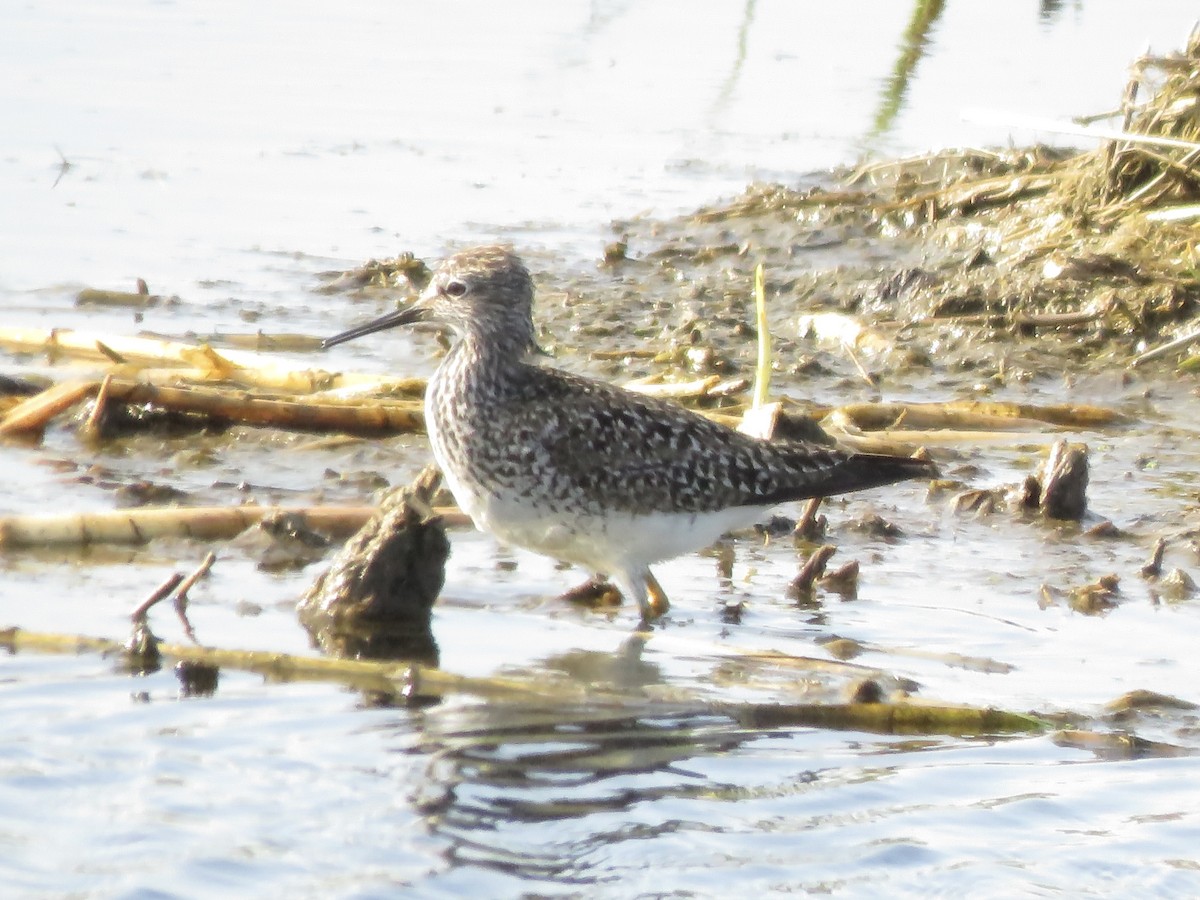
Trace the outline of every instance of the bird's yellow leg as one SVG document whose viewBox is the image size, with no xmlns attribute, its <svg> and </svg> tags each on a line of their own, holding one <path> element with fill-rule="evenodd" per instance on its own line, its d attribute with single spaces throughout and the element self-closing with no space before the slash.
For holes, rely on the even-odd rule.
<svg viewBox="0 0 1200 900">
<path fill-rule="evenodd" d="M 642 611 L 644 619 L 648 621 L 659 618 L 669 610 L 670 604 L 665 592 L 651 571 L 645 570 L 645 581 L 648 597 Z"/>
</svg>

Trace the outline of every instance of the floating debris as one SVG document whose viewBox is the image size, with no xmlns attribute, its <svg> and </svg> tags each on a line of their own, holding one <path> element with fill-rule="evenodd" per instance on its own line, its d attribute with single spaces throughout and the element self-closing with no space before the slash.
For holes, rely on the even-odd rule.
<svg viewBox="0 0 1200 900">
<path fill-rule="evenodd" d="M 1106 711 L 1113 716 L 1124 716 L 1136 712 L 1168 710 L 1173 711 L 1189 711 L 1200 710 L 1200 704 L 1150 690 L 1138 689 L 1126 693 L 1105 705 Z"/>
<path fill-rule="evenodd" d="M 131 292 L 85 288 L 78 292 L 75 302 L 75 306 L 94 306 L 127 307 L 138 309 L 152 307 L 167 300 L 178 303 L 178 297 L 166 298 L 150 293 L 147 283 L 139 277 L 136 283 L 137 291 Z"/>
<path fill-rule="evenodd" d="M 796 522 L 792 532 L 794 539 L 799 542 L 816 543 L 824 539 L 827 531 L 828 521 L 827 517 L 818 513 L 823 498 L 815 497 L 806 502 L 801 518 Z"/>
<path fill-rule="evenodd" d="M 847 638 L 833 638 L 833 639 L 821 642 L 821 646 L 836 659 L 846 661 L 855 658 L 860 655 L 867 649 L 858 641 Z"/>
<path fill-rule="evenodd" d="M 1197 585 L 1194 579 L 1184 570 L 1177 568 L 1172 570 L 1158 581 L 1155 587 L 1156 595 L 1167 601 L 1177 602 L 1189 599 L 1197 593 Z"/>
<path fill-rule="evenodd" d="M 1141 567 L 1140 573 L 1145 578 L 1152 579 L 1156 579 L 1161 575 L 1162 569 L 1162 563 L 1167 543 L 1166 539 L 1160 537 L 1156 542 L 1150 558 L 1146 564 Z"/>
<path fill-rule="evenodd" d="M 1056 605 L 1064 596 L 1072 610 L 1087 615 L 1102 615 L 1112 610 L 1119 603 L 1119 577 L 1115 574 L 1108 574 L 1101 577 L 1095 582 L 1065 590 L 1045 584 L 1041 585 L 1039 605 L 1043 608 Z"/>
<path fill-rule="evenodd" d="M 317 290 L 322 293 L 338 293 L 371 289 L 392 289 L 406 285 L 416 292 L 422 291 L 432 275 L 428 266 L 409 251 L 392 258 L 380 260 L 371 260 L 351 270 L 321 273 L 325 283 Z"/>
<path fill-rule="evenodd" d="M 857 595 L 860 571 L 860 563 L 856 560 L 852 560 L 834 571 L 822 577 L 819 582 L 820 587 L 828 591 L 842 595 L 845 599 L 854 599 Z"/>
<path fill-rule="evenodd" d="M 807 559 L 795 579 L 790 584 L 786 595 L 793 599 L 805 599 L 812 595 L 817 580 L 824 574 L 825 568 L 829 560 L 836 552 L 837 548 L 832 545 L 825 545 L 816 549 Z"/>
<path fill-rule="evenodd" d="M 1145 739 L 1133 734 L 1121 733 L 1101 733 L 1077 730 L 1065 730 L 1055 733 L 1053 740 L 1059 746 L 1076 748 L 1091 752 L 1099 759 L 1111 761 L 1164 758 L 1173 758 L 1195 755 L 1195 751 L 1177 745 Z"/>
</svg>

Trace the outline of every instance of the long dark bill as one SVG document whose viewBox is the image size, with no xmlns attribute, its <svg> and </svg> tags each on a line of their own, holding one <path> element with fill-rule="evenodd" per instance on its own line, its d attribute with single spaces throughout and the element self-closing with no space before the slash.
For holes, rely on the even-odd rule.
<svg viewBox="0 0 1200 900">
<path fill-rule="evenodd" d="M 350 341 L 369 334 L 395 327 L 411 324 L 424 320 L 426 316 L 426 312 L 422 307 L 410 306 L 384 315 L 378 318 L 325 339 L 321 345 L 322 349 L 328 349 L 336 345 Z"/>
</svg>

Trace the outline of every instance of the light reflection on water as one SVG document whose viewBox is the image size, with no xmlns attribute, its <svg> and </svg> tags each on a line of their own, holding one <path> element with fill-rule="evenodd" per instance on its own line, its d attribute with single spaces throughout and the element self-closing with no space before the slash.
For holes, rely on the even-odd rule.
<svg viewBox="0 0 1200 900">
<path fill-rule="evenodd" d="M 856 662 L 919 681 L 921 697 L 1039 711 L 1091 712 L 1126 689 L 1152 688 L 1189 698 L 1194 678 L 1188 655 L 1198 612 L 1194 603 L 1153 606 L 1146 585 L 1127 584 L 1123 606 L 1101 619 L 1036 605 L 1036 579 L 1075 582 L 1098 571 L 1136 569 L 1145 547 L 1053 537 L 1040 525 L 945 516 L 913 486 L 898 486 L 830 511 L 837 523 L 869 505 L 910 535 L 891 544 L 847 530 L 834 531 L 842 555 L 870 562 L 857 600 L 825 595 L 801 611 L 782 594 L 796 561 L 791 547 L 735 541 L 731 591 L 748 602 L 742 625 L 723 623 L 721 578 L 712 559 L 691 557 L 669 563 L 658 573 L 677 604 L 671 623 L 644 642 L 631 639 L 628 609 L 610 618 L 569 610 L 549 599 L 573 577 L 528 554 L 500 553 L 483 534 L 456 534 L 448 584 L 433 625 L 449 672 L 554 677 L 637 698 L 617 708 L 557 700 L 534 706 L 453 698 L 419 710 L 371 709 L 346 690 L 320 685 L 261 685 L 256 677 L 225 671 L 215 698 L 185 700 L 169 672 L 138 679 L 116 674 L 109 659 L 21 654 L 1 660 L 0 876 L 20 889 L 116 893 L 162 886 L 182 897 L 219 888 L 239 895 L 380 895 L 410 884 L 419 896 L 562 891 L 625 897 L 671 888 L 708 896 L 731 884 L 762 890 L 1010 894 L 1015 891 L 1185 893 L 1194 884 L 1195 804 L 1184 787 L 1197 773 L 1193 758 L 1100 762 L 1101 755 L 1042 737 L 996 740 L 868 735 L 797 728 L 754 729 L 704 703 L 672 701 L 673 689 L 712 701 L 793 696 L 798 684 L 772 665 L 740 661 L 740 650 L 780 650 L 822 657 L 819 639 L 849 635 L 869 648 Z M 4 610 L 27 627 L 121 635 L 132 603 L 198 549 L 181 542 L 137 550 L 91 551 L 78 565 L 42 554 L 4 560 Z M 218 644 L 306 651 L 291 605 L 313 571 L 266 576 L 231 548 L 193 595 L 192 620 L 203 637 Z M 1188 713 L 1129 722 L 1139 736 L 1178 743 L 1188 732 Z M 1138 488 L 1164 482 L 1188 457 L 1186 443 L 1162 442 L 1157 469 Z M 1120 515 L 1125 482 L 1096 479 L 1093 507 Z M 1123 437 L 1106 450 L 1108 470 L 1125 471 L 1140 444 Z M 1147 516 L 1176 508 L 1151 490 L 1138 507 Z M 154 620 L 163 637 L 179 639 L 179 625 L 166 612 Z M 1011 669 L 964 668 L 951 654 L 993 661 Z M 927 578 L 931 553 L 938 554 L 939 579 Z"/>
<path fill-rule="evenodd" d="M 568 724 L 498 740 L 494 730 L 446 735 L 429 773 L 438 787 L 420 805 L 435 831 L 452 842 L 451 860 L 471 871 L 480 865 L 516 879 L 609 887 L 616 896 L 671 889 L 708 894 L 732 875 L 747 889 L 820 890 L 830 888 L 947 893 L 992 884 L 1003 894 L 1037 886 L 1069 893 L 1093 882 L 1099 872 L 1112 889 L 1133 888 L 1139 878 L 1163 888 L 1191 883 L 1185 864 L 1191 839 L 1174 818 L 1196 818 L 1160 781 L 1169 771 L 1121 779 L 1117 800 L 1093 804 L 1094 778 L 1109 779 L 1093 767 L 1053 765 L 1043 739 L 1018 742 L 927 742 L 918 750 L 895 738 L 851 738 L 807 731 L 744 732 L 718 719 L 615 719 L 577 727 Z M 1133 823 L 1110 812 L 1134 796 L 1161 814 Z M 474 872 L 449 871 L 435 880 L 453 889 L 469 885 Z M 1120 862 L 1127 852 L 1151 847 L 1154 853 Z"/>
<path fill-rule="evenodd" d="M 749 604 L 741 626 L 722 623 L 715 561 L 698 556 L 671 562 L 658 574 L 677 602 L 672 623 L 643 642 L 630 639 L 628 609 L 611 618 L 564 609 L 549 598 L 572 578 L 536 556 L 498 552 L 483 534 L 459 534 L 434 628 L 449 672 L 545 676 L 646 698 L 617 708 L 557 700 L 534 706 L 453 698 L 421 710 L 369 709 L 349 691 L 322 685 L 264 685 L 252 676 L 224 671 L 216 697 L 185 700 L 169 672 L 138 679 L 116 674 L 109 659 L 21 654 L 0 661 L 0 698 L 6 728 L 0 752 L 0 877 L 18 889 L 118 893 L 159 888 L 185 897 L 219 888 L 238 895 L 375 896 L 411 887 L 416 894 L 513 896 L 542 891 L 627 896 L 670 889 L 711 896 L 731 884 L 750 889 L 1008 895 L 1019 891 L 1186 894 L 1195 883 L 1196 806 L 1185 787 L 1197 774 L 1193 758 L 1099 762 L 1099 755 L 1042 737 L 996 740 L 868 735 L 797 728 L 752 729 L 714 707 L 671 701 L 673 688 L 720 700 L 792 695 L 796 686 L 772 666 L 737 662 L 740 650 L 779 649 L 822 657 L 819 639 L 849 635 L 869 648 L 856 662 L 918 680 L 922 697 L 1049 712 L 1096 709 L 1125 689 L 1150 687 L 1189 698 L 1196 604 L 1151 605 L 1146 586 L 1126 585 L 1126 602 L 1107 618 L 1036 607 L 1036 578 L 1077 581 L 1099 569 L 1137 567 L 1143 547 L 1046 537 L 1042 526 L 944 516 L 914 486 L 899 486 L 830 513 L 848 520 L 863 503 L 883 512 L 910 535 L 897 543 L 837 531 L 840 555 L 872 561 L 857 600 L 826 595 L 800 613 L 782 590 L 796 563 L 791 547 L 735 542 L 732 589 Z M 5 609 L 27 627 L 121 635 L 132 602 L 197 549 L 181 543 L 99 553 L 57 570 L 51 557 L 22 555 L 5 560 Z M 203 637 L 221 645 L 306 651 L 291 605 L 313 571 L 266 576 L 231 549 L 193 596 L 192 619 Z M 1188 728 L 1187 713 L 1129 723 L 1140 736 L 1177 743 Z M 1119 513 L 1123 483 L 1096 479 L 1093 508 Z M 1189 456 L 1165 442 L 1149 482 L 1163 480 Z M 962 654 L 1015 667 L 1001 674 L 963 667 L 944 654 Z M 1107 466 L 1124 472 L 1138 443 L 1116 440 Z M 178 639 L 178 624 L 166 612 L 154 621 L 165 638 Z M 46 572 L 57 572 L 57 596 L 45 597 Z M 942 576 L 931 586 L 926 571 L 933 552 Z M 246 599 L 260 606 L 252 616 L 238 610 Z M 1138 507 L 1155 515 L 1153 492 Z"/>
<path fill-rule="evenodd" d="M 746 889 L 947 894 L 969 889 L 987 896 L 1024 892 L 1185 894 L 1194 887 L 1195 807 L 1179 786 L 1195 775 L 1189 759 L 1100 764 L 1041 738 L 1003 740 L 909 739 L 797 729 L 748 730 L 719 715 L 664 711 L 605 713 L 590 707 L 529 708 L 456 702 L 414 711 L 356 708 L 351 695 L 323 686 L 260 686 L 252 677 L 227 674 L 213 699 L 179 701 L 170 674 L 129 681 L 92 656 L 75 660 L 23 655 L 5 667 L 16 683 L 5 690 L 6 719 L 42 723 L 35 732 L 5 739 L 0 760 L 0 872 L 16 895 L 53 884 L 57 893 L 137 894 L 154 888 L 179 897 L 219 889 L 246 896 L 374 896 L 412 887 L 419 896 L 585 890 L 591 896 L 631 896 L 668 889 L 708 896 L 733 883 Z"/>
</svg>

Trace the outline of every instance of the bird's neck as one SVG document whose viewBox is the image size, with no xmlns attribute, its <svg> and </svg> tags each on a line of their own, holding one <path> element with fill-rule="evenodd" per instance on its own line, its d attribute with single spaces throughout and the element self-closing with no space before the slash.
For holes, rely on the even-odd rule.
<svg viewBox="0 0 1200 900">
<path fill-rule="evenodd" d="M 518 370 L 527 364 L 527 359 L 537 349 L 532 330 L 528 333 L 502 332 L 483 332 L 472 329 L 462 334 L 450 353 L 456 357 L 457 364 L 496 374 Z"/>
<path fill-rule="evenodd" d="M 438 374 L 450 390 L 469 392 L 483 388 L 493 392 L 502 385 L 521 380 L 518 373 L 529 364 L 528 360 L 535 347 L 527 341 L 497 339 L 496 336 L 466 333 L 454 344 L 443 361 Z"/>
</svg>

